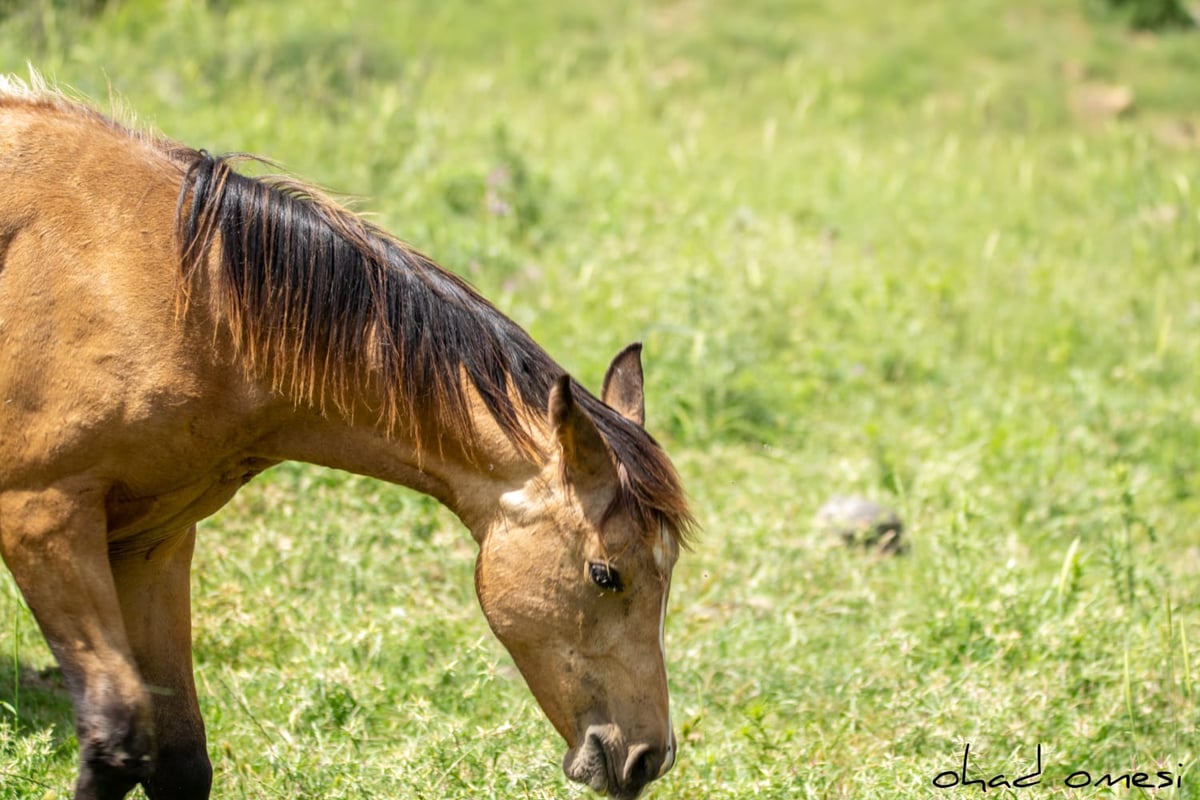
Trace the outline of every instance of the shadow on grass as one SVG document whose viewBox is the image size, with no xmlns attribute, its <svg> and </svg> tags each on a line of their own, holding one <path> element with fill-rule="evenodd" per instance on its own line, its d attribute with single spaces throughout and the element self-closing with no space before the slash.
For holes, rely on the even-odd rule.
<svg viewBox="0 0 1200 800">
<path fill-rule="evenodd" d="M 55 742 L 62 742 L 73 736 L 73 711 L 70 696 L 61 672 L 56 666 L 38 669 L 19 663 L 14 671 L 13 663 L 2 663 L 0 667 L 0 707 L 7 717 L 11 715 L 10 707 L 16 714 L 15 728 L 17 736 L 53 727 Z"/>
</svg>

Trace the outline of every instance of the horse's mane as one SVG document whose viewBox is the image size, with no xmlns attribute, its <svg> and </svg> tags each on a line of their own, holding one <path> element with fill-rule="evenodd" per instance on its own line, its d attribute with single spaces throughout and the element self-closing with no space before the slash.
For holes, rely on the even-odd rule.
<svg viewBox="0 0 1200 800">
<path fill-rule="evenodd" d="M 432 412 L 452 433 L 471 434 L 469 399 L 459 369 L 469 378 L 503 430 L 524 448 L 532 445 L 522 413 L 531 409 L 559 371 L 546 354 L 522 331 L 455 276 L 307 186 L 281 178 L 251 178 L 233 171 L 232 160 L 197 152 L 182 183 L 177 227 L 185 290 L 193 286 L 214 243 L 219 247 L 220 272 L 214 296 L 217 314 L 229 324 L 240 349 L 254 367 L 266 367 L 274 386 L 299 402 L 323 409 L 329 404 L 350 415 L 361 387 L 374 384 L 382 396 L 381 421 L 390 430 L 406 424 L 416 436 L 419 415 Z M 510 381 L 523 403 L 509 400 Z"/>
<path fill-rule="evenodd" d="M 196 282 L 214 246 L 219 248 L 219 271 L 211 293 L 217 314 L 227 322 L 244 357 L 295 402 L 350 413 L 362 386 L 373 386 L 382 398 L 381 421 L 391 432 L 404 425 L 416 437 L 419 418 L 436 419 L 443 428 L 465 437 L 473 433 L 467 380 L 507 436 L 525 453 L 536 452 L 529 425 L 544 418 L 551 386 L 563 371 L 528 334 L 461 279 L 309 186 L 287 179 L 249 177 L 234 171 L 231 160 L 199 151 L 169 150 L 174 158 L 189 161 L 180 191 L 177 232 L 185 298 Z M 634 515 L 646 530 L 664 528 L 678 544 L 685 544 L 693 523 L 676 471 L 660 447 L 642 427 L 629 421 L 575 383 L 572 392 L 595 422 L 617 462 L 622 488 L 613 502 Z"/>
</svg>

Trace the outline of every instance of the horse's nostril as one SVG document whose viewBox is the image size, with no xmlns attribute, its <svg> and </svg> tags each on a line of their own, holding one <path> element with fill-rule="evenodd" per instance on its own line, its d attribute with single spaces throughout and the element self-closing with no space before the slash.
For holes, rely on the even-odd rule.
<svg viewBox="0 0 1200 800">
<path fill-rule="evenodd" d="M 631 748 L 628 753 L 624 771 L 623 782 L 628 788 L 639 788 L 658 777 L 659 771 L 664 757 L 662 752 L 648 745 L 642 744 Z"/>
</svg>

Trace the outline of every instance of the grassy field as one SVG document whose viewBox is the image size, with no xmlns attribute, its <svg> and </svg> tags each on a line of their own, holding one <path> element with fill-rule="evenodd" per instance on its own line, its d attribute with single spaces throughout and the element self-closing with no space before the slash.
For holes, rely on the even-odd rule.
<svg viewBox="0 0 1200 800">
<path fill-rule="evenodd" d="M 199 148 L 258 152 L 356 201 L 382 224 L 469 278 L 590 387 L 624 342 L 646 342 L 649 424 L 677 458 L 705 531 L 677 568 L 666 638 L 681 758 L 651 798 L 954 798 L 981 795 L 980 787 L 935 788 L 938 773 L 959 768 L 969 742 L 972 778 L 1030 773 L 1041 745 L 1042 783 L 987 796 L 1200 798 L 1200 33 L 1150 36 L 1088 13 L 1085 2 L 694 0 L 598 3 L 127 0 L 93 14 L 38 0 L 0 8 L 0 71 L 25 72 L 27 62 L 107 107 L 110 89 L 147 124 Z M 561 745 L 485 624 L 472 595 L 473 542 L 448 511 L 406 490 L 306 466 L 284 465 L 261 477 L 202 528 L 194 579 L 197 671 L 220 798 L 582 798 L 560 773 Z M 68 797 L 76 754 L 68 702 L 32 619 L 6 573 L 0 576 L 0 799 Z M 810 521 L 827 497 L 863 493 L 897 508 L 909 528 L 911 553 L 891 560 L 829 546 Z M 1094 786 L 1103 774 L 1169 771 L 1171 787 L 1152 791 Z"/>
</svg>

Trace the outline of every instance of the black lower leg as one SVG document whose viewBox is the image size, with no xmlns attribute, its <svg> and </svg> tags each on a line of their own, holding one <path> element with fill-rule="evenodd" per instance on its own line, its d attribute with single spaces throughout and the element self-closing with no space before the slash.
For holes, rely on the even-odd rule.
<svg viewBox="0 0 1200 800">
<path fill-rule="evenodd" d="M 82 721 L 77 727 L 80 745 L 81 765 L 75 792 L 75 800 L 120 800 L 136 785 L 149 779 L 155 768 L 153 736 L 148 717 L 144 710 L 117 705 L 109 707 L 104 713 L 88 713 L 86 702 Z"/>
<path fill-rule="evenodd" d="M 212 767 L 205 747 L 202 743 L 192 747 L 164 747 L 156 759 L 156 766 L 153 774 L 143 785 L 149 800 L 207 800 L 211 791 L 212 777 Z"/>
</svg>

